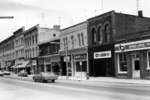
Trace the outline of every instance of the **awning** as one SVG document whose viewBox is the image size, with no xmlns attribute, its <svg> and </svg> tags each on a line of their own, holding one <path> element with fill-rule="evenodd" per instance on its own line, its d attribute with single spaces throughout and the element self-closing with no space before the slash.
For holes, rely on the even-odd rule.
<svg viewBox="0 0 150 100">
<path fill-rule="evenodd" d="M 24 61 L 23 63 L 16 66 L 16 68 L 24 68 L 28 66 L 26 65 L 30 62 L 28 61 Z"/>
</svg>

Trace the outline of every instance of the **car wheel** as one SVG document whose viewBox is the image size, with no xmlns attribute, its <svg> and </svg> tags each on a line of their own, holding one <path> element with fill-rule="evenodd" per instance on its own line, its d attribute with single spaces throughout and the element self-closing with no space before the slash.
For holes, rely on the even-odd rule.
<svg viewBox="0 0 150 100">
<path fill-rule="evenodd" d="M 33 77 L 34 82 L 37 82 L 37 80 Z"/>
<path fill-rule="evenodd" d="M 56 82 L 54 81 L 56 80 L 51 80 L 52 83 Z"/>
</svg>

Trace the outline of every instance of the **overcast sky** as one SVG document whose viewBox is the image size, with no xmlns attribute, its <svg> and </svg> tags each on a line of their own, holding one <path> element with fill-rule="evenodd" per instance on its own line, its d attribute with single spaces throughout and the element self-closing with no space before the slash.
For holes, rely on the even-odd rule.
<svg viewBox="0 0 150 100">
<path fill-rule="evenodd" d="M 102 0 L 0 0 L 0 16 L 6 16 L 6 15 L 10 16 L 14 16 L 14 19 L 0 19 L 0 41 L 1 41 L 12 35 L 14 31 L 23 26 L 25 26 L 25 30 L 37 24 L 40 24 L 40 26 L 45 27 L 53 27 L 53 25 L 60 24 L 62 28 L 64 28 L 77 23 L 84 21 L 88 18 L 113 10 L 124 13 L 132 14 L 136 15 L 137 13 L 136 12 L 137 8 L 136 3 L 137 0 L 103 0 L 103 8 L 102 5 Z M 150 0 L 139 0 L 140 2 L 139 9 L 142 9 L 143 11 L 144 16 L 149 17 L 150 17 Z"/>
</svg>

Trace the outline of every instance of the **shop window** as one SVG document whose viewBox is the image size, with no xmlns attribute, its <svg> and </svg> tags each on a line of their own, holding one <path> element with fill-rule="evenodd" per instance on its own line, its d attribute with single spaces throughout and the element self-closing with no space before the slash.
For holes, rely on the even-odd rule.
<svg viewBox="0 0 150 100">
<path fill-rule="evenodd" d="M 51 72 L 52 68 L 51 70 L 51 64 L 47 64 L 46 66 L 47 72 Z"/>
<path fill-rule="evenodd" d="M 118 73 L 127 73 L 127 58 L 125 53 L 122 53 L 118 55 Z"/>
<path fill-rule="evenodd" d="M 86 72 L 87 68 L 86 70 L 87 66 L 87 62 L 86 61 L 82 61 L 80 62 L 76 62 L 76 71 L 79 72 Z"/>
<path fill-rule="evenodd" d="M 147 70 L 150 70 L 150 51 L 148 51 L 147 54 Z"/>
</svg>

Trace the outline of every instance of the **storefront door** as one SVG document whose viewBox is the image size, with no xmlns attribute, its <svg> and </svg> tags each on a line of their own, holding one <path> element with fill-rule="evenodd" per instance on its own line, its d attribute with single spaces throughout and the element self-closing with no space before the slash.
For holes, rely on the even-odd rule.
<svg viewBox="0 0 150 100">
<path fill-rule="evenodd" d="M 140 63 L 139 54 L 133 54 L 132 57 L 132 63 L 133 73 L 132 77 L 133 75 L 133 78 L 140 78 Z"/>
</svg>

